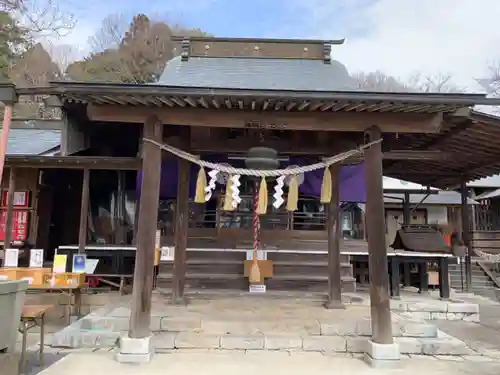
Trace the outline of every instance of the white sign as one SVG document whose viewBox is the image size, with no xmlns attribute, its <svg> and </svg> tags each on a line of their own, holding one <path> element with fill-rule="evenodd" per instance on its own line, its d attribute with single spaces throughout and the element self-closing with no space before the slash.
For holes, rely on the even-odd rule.
<svg viewBox="0 0 500 375">
<path fill-rule="evenodd" d="M 18 267 L 19 255 L 19 249 L 6 249 L 5 252 L 5 256 L 4 267 L 14 267 L 14 268 Z"/>
<path fill-rule="evenodd" d="M 257 250 L 257 260 L 267 260 L 267 252 L 263 250 Z M 248 250 L 246 253 L 246 260 L 253 260 L 253 250 Z"/>
<path fill-rule="evenodd" d="M 249 292 L 252 293 L 265 293 L 266 291 L 266 285 L 262 284 L 250 284 L 249 287 Z"/>
<path fill-rule="evenodd" d="M 156 230 L 155 244 L 155 248 L 158 249 L 160 248 L 161 244 L 161 230 Z"/>
<path fill-rule="evenodd" d="M 87 274 L 94 274 L 94 273 L 99 261 L 99 259 L 91 259 L 87 258 L 85 264 L 85 271 L 83 271 Z"/>
<path fill-rule="evenodd" d="M 29 267 L 32 268 L 42 268 L 43 266 L 43 256 L 44 250 L 42 249 L 31 249 L 30 252 L 30 260 Z"/>
<path fill-rule="evenodd" d="M 175 249 L 176 248 L 172 246 L 170 247 L 163 247 L 161 248 L 160 257 L 160 261 L 174 261 Z"/>
<path fill-rule="evenodd" d="M 29 286 L 30 285 L 33 284 L 34 278 L 32 277 L 24 277 L 20 280 L 24 280 L 28 281 Z"/>
<path fill-rule="evenodd" d="M 25 206 L 27 202 L 26 201 L 27 196 L 26 192 L 22 191 L 23 192 L 14 192 L 13 201 L 13 206 Z"/>
</svg>

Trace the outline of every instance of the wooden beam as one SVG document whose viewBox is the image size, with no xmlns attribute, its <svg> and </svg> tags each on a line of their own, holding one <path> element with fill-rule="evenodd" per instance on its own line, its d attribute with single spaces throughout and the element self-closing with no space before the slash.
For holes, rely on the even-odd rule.
<svg viewBox="0 0 500 375">
<path fill-rule="evenodd" d="M 366 217 L 369 257 L 370 297 L 372 329 L 372 340 L 379 344 L 393 344 L 390 304 L 388 289 L 389 282 L 388 271 L 388 262 L 386 240 L 386 225 L 383 194 L 382 152 L 381 143 L 377 143 L 365 150 L 365 167 L 366 199 Z M 381 136 L 380 128 L 373 126 L 365 132 L 366 143 L 379 140 Z"/>
<path fill-rule="evenodd" d="M 87 168 L 83 170 L 82 187 L 81 202 L 80 219 L 79 226 L 78 249 L 78 253 L 84 253 L 87 240 L 87 225 L 88 221 L 89 201 L 89 190 L 90 172 Z"/>
<path fill-rule="evenodd" d="M 141 196 L 139 205 L 137 247 L 135 264 L 129 337 L 134 338 L 145 338 L 150 336 L 151 304 L 154 273 L 155 240 L 156 234 L 156 224 L 158 213 L 160 186 L 161 162 L 161 149 L 150 143 L 145 143 L 143 147 L 143 159 L 141 185 Z M 149 116 L 144 125 L 144 135 L 158 142 L 162 142 L 162 135 L 163 125 L 153 116 Z"/>
<path fill-rule="evenodd" d="M 332 194 L 330 202 L 327 207 L 328 218 L 327 220 L 328 242 L 328 299 L 325 305 L 326 309 L 335 309 L 344 308 L 342 301 L 341 265 L 340 258 L 340 239 L 341 235 L 340 224 L 340 215 L 341 211 L 339 193 L 339 186 L 340 164 L 333 164 L 329 167 L 331 174 Z"/>
<path fill-rule="evenodd" d="M 188 229 L 189 211 L 189 191 L 190 169 L 190 162 L 180 158 L 178 162 L 178 174 L 175 230 L 175 242 L 174 265 L 172 284 L 172 303 L 177 304 L 186 304 L 184 293 L 185 288 L 186 268 L 187 233 Z M 190 127 L 183 128 L 182 141 L 188 143 L 190 134 Z"/>
<path fill-rule="evenodd" d="M 29 168 L 41 168 L 46 169 L 50 168 L 73 169 L 83 169 L 87 168 L 93 170 L 140 170 L 142 163 L 142 158 L 126 157 L 103 157 L 81 156 L 7 156 L 6 161 L 6 166 L 12 167 Z"/>
<path fill-rule="evenodd" d="M 9 183 L 7 195 L 7 206 L 5 222 L 4 233 L 4 249 L 10 248 L 12 240 L 12 225 L 13 213 L 14 197 L 16 186 L 15 188 L 16 182 L 16 172 L 17 172 L 15 168 L 9 168 Z"/>
<path fill-rule="evenodd" d="M 439 132 L 442 119 L 442 114 L 404 113 L 381 113 L 373 112 L 369 113 L 331 112 L 308 113 L 296 112 L 263 112 L 240 110 L 223 110 L 190 108 L 186 109 L 177 108 L 124 107 L 105 105 L 98 105 L 88 104 L 87 113 L 91 121 L 141 123 L 149 115 L 155 115 L 165 124 L 170 124 L 192 126 L 204 126 L 220 128 L 248 128 L 286 130 L 335 131 L 363 131 L 368 124 L 378 123 L 383 132 L 404 133 L 435 133 Z"/>
</svg>

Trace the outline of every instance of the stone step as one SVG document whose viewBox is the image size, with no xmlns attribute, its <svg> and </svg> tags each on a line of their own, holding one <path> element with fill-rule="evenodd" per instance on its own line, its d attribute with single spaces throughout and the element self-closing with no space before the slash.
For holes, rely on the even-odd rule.
<svg viewBox="0 0 500 375">
<path fill-rule="evenodd" d="M 244 271 L 244 260 L 234 260 L 222 259 L 215 261 L 211 259 L 190 259 L 186 261 L 187 267 L 187 273 L 200 274 L 204 273 L 217 274 L 228 274 L 241 275 Z M 294 275 L 320 275 L 327 276 L 328 272 L 328 263 L 323 261 L 279 261 L 273 261 L 273 271 L 275 275 L 283 275 L 287 274 Z M 341 276 L 352 276 L 353 273 L 351 263 L 341 263 Z M 171 273 L 173 269 L 173 262 L 160 264 L 160 273 Z"/>
<path fill-rule="evenodd" d="M 213 289 L 227 289 L 248 290 L 248 279 L 241 274 L 217 274 L 203 273 L 197 274 L 188 272 L 186 275 L 186 288 Z M 267 289 L 272 290 L 291 290 L 314 291 L 326 291 L 328 283 L 328 277 L 320 275 L 276 275 L 266 280 Z M 163 272 L 158 275 L 157 287 L 161 288 L 170 288 L 171 285 L 172 273 Z M 354 278 L 349 276 L 341 277 L 342 281 L 342 288 L 343 292 L 355 292 L 356 288 L 356 283 Z"/>
</svg>

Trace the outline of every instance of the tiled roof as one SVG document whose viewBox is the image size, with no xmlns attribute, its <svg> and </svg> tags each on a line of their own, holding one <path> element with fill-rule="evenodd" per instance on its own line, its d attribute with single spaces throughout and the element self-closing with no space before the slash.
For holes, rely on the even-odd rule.
<svg viewBox="0 0 500 375">
<path fill-rule="evenodd" d="M 7 151 L 7 155 L 38 155 L 56 147 L 60 145 L 61 139 L 61 131 L 57 130 L 35 129 L 11 129 L 9 132 Z"/>
<path fill-rule="evenodd" d="M 168 62 L 164 71 L 159 80 L 158 84 L 171 86 L 238 89 L 257 89 L 334 91 L 355 90 L 354 80 L 350 77 L 345 66 L 334 60 L 327 64 L 320 60 L 257 58 L 245 58 L 191 57 L 183 62 L 179 56 Z"/>
</svg>

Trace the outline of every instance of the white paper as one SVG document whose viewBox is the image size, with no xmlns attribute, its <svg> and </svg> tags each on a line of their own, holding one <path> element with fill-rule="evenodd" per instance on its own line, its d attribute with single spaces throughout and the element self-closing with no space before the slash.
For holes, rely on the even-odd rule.
<svg viewBox="0 0 500 375">
<path fill-rule="evenodd" d="M 267 260 L 267 252 L 263 250 L 257 250 L 257 260 Z M 253 260 L 253 250 L 248 250 L 246 253 L 246 260 Z"/>
<path fill-rule="evenodd" d="M 19 255 L 19 249 L 6 249 L 5 252 L 5 256 L 4 267 L 18 267 Z"/>
<path fill-rule="evenodd" d="M 8 281 L 8 276 L 6 275 L 0 275 L 0 281 Z"/>
<path fill-rule="evenodd" d="M 26 192 L 22 191 L 23 192 L 14 192 L 13 202 L 13 206 L 25 206 L 26 204 L 26 196 L 27 196 Z"/>
<path fill-rule="evenodd" d="M 172 245 L 172 247 L 163 247 L 161 248 L 160 257 L 160 261 L 173 261 L 174 259 L 175 249 Z"/>
<path fill-rule="evenodd" d="M 88 274 L 94 274 L 94 273 L 99 261 L 99 259 L 91 259 L 87 258 L 86 260 L 85 267 L 85 273 Z"/>
<path fill-rule="evenodd" d="M 34 278 L 32 277 L 24 277 L 20 280 L 24 280 L 28 281 L 29 286 L 30 285 L 33 284 Z"/>
<path fill-rule="evenodd" d="M 161 230 L 156 230 L 155 243 L 155 248 L 158 249 L 160 248 L 161 244 Z"/>
<path fill-rule="evenodd" d="M 29 267 L 32 268 L 42 268 L 43 266 L 43 256 L 44 250 L 42 249 L 31 249 L 30 252 L 30 260 Z"/>
<path fill-rule="evenodd" d="M 265 293 L 266 291 L 266 285 L 262 284 L 250 284 L 249 287 L 249 292 L 252 293 Z"/>
</svg>

